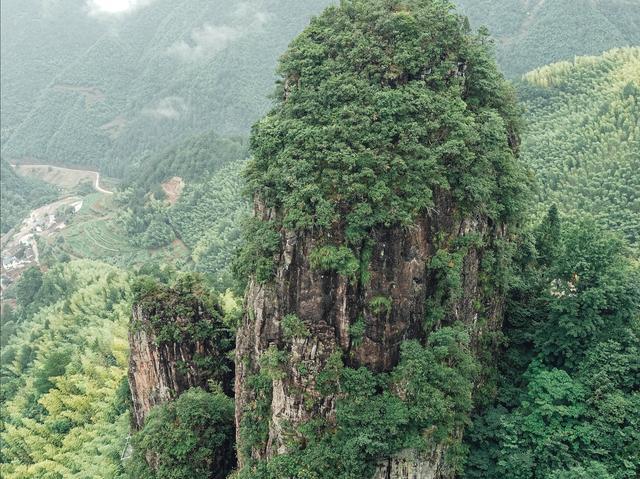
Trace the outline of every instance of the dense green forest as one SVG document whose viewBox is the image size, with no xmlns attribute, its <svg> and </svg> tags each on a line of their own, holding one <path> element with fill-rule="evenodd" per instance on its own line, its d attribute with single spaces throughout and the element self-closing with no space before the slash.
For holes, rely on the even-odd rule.
<svg viewBox="0 0 640 479">
<path fill-rule="evenodd" d="M 365 288 L 376 229 L 397 225 L 413 233 L 417 215 L 434 212 L 444 191 L 455 205 L 454 219 L 467 214 L 505 233 L 495 242 L 474 234 L 454 240 L 438 233 L 427 274 L 438 283 L 419 326 L 424 336 L 403 343 L 396 366 L 384 372 L 348 366 L 353 357 L 333 354 L 325 369 L 312 372 L 302 360 L 295 373 L 312 378 L 324 396 L 336 393 L 335 422 L 310 421 L 291 434 L 289 451 L 268 461 L 251 458 L 230 479 L 370 479 L 380 459 L 407 449 L 443 445 L 447 471 L 461 479 L 636 479 L 640 473 L 640 104 L 640 2 L 633 0 L 457 0 L 469 23 L 436 0 L 358 0 L 142 1 L 131 11 L 116 16 L 97 12 L 85 1 L 2 0 L 2 88 L 1 233 L 6 233 L 33 209 L 56 198 L 60 191 L 48 184 L 16 174 L 6 160 L 24 159 L 90 167 L 123 179 L 112 197 L 93 192 L 67 228 L 41 244 L 40 268 L 31 267 L 4 293 L 0 325 L 0 475 L 7 478 L 224 479 L 238 457 L 250 458 L 253 450 L 267 443 L 272 386 L 282 382 L 295 345 L 312 341 L 309 325 L 293 313 L 282 318 L 283 344 L 271 344 L 259 360 L 260 373 L 248 378 L 256 395 L 236 436 L 232 380 L 219 378 L 152 409 L 143 429 L 133 432 L 127 368 L 133 304 L 156 308 L 152 318 L 165 334 L 157 344 L 179 340 L 185 323 L 168 320 L 162 307 L 188 317 L 189 309 L 171 297 L 176 291 L 190 299 L 194 289 L 210 299 L 225 336 L 216 367 L 232 368 L 232 338 L 242 320 L 243 287 L 253 282 L 262 295 L 272 289 L 281 238 L 312 236 L 319 242 L 304 252 L 311 270 L 346 277 L 345 288 Z M 466 252 L 485 247 L 477 288 L 484 294 L 505 295 L 503 326 L 480 339 L 444 313 L 462 295 Z M 367 339 L 364 318 L 349 323 L 348 342 L 357 346 Z M 380 294 L 368 305 L 382 318 L 391 313 L 391 298 Z M 250 219 L 250 192 L 269 211 L 266 222 Z M 338 2 L 296 38 L 312 16 Z M 318 398 L 309 396 L 299 410 L 318 408 Z M 472 301 L 481 323 L 488 306 Z M 166 184 L 177 176 L 179 187 L 167 193 Z"/>
<path fill-rule="evenodd" d="M 40 92 L 48 87 L 55 76 L 74 65 L 92 43 L 104 32 L 105 28 L 83 13 L 84 2 L 80 0 L 67 0 L 63 2 L 43 2 L 39 0 L 3 0 L 2 5 L 2 13 L 0 35 L 0 69 L 2 109 L 0 113 L 2 133 L 2 145 L 22 121 L 26 120 L 34 107 L 34 100 L 39 96 Z"/>
<path fill-rule="evenodd" d="M 230 163 L 210 177 L 207 181 L 187 186 L 181 198 L 169 213 L 169 217 L 178 235 L 190 249 L 195 270 L 208 274 L 216 288 L 222 291 L 234 286 L 231 263 L 235 252 L 239 247 L 241 236 L 241 227 L 249 215 L 249 205 L 244 196 L 239 194 L 245 186 L 241 176 L 245 161 L 236 161 Z"/>
<path fill-rule="evenodd" d="M 577 225 L 569 225 L 560 220 L 554 206 L 540 224 L 523 239 L 518 256 L 516 273 L 503 329 L 506 348 L 498 359 L 498 387 L 496 400 L 473 419 L 473 425 L 467 433 L 467 443 L 470 453 L 464 477 L 478 479 L 504 478 L 585 479 L 634 479 L 640 470 L 640 308 L 640 267 L 626 256 L 629 252 L 624 242 L 619 236 L 603 230 L 590 220 L 579 220 Z"/>
<path fill-rule="evenodd" d="M 187 136 L 215 129 L 221 135 L 247 134 L 250 126 L 270 104 L 266 95 L 273 81 L 272 71 L 278 55 L 311 16 L 328 4 L 328 0 L 266 0 L 236 3 L 227 1 L 160 0 L 146 3 L 145 7 L 114 18 L 104 15 L 88 15 L 85 1 L 77 0 L 63 6 L 58 2 L 27 2 L 9 0 L 3 3 L 2 29 L 9 42 L 2 45 L 3 97 L 13 98 L 21 107 L 8 109 L 6 123 L 3 109 L 3 153 L 10 159 L 27 157 L 57 164 L 90 165 L 112 176 L 121 176 L 133 159 L 154 151 L 160 151 Z M 29 65 L 50 63 L 39 42 L 51 37 L 54 50 L 67 52 L 65 57 L 58 59 L 43 72 L 47 82 L 21 82 L 23 57 L 28 57 Z M 57 34 L 62 29 L 80 34 L 71 42 Z"/>
<path fill-rule="evenodd" d="M 139 163 L 131 171 L 129 177 L 130 185 L 124 186 L 134 189 L 137 195 L 153 192 L 162 198 L 162 194 L 158 191 L 160 184 L 175 176 L 181 177 L 188 184 L 202 181 L 229 163 L 246 158 L 247 152 L 246 140 L 242 137 L 233 138 L 220 136 L 213 132 L 208 132 L 203 134 L 190 137 L 160 152 L 141 159 Z"/>
<path fill-rule="evenodd" d="M 1 380 L 2 417 L 1 476 L 13 478 L 56 477 L 62 478 L 119 477 L 121 455 L 128 435 L 128 416 L 126 374 L 128 355 L 127 330 L 130 313 L 128 274 L 98 262 L 78 261 L 55 267 L 44 274 L 35 269 L 24 275 L 17 287 L 18 308 L 12 321 L 15 325 L 13 334 L 3 338 Z M 10 326 L 8 318 L 3 318 L 3 335 Z"/>
<path fill-rule="evenodd" d="M 633 46 L 640 44 L 640 3 L 633 0 L 458 0 L 454 1 L 470 19 L 474 27 L 487 26 L 496 40 L 496 57 L 506 75 L 515 78 L 537 67 L 562 60 L 572 60 L 574 56 L 599 54 L 614 47 Z"/>
<path fill-rule="evenodd" d="M 602 224 L 622 233 L 635 244 L 640 238 L 640 121 L 640 48 L 614 49 L 600 57 L 578 57 L 573 63 L 563 62 L 544 67 L 527 74 L 519 86 L 520 96 L 526 109 L 527 128 L 523 143 L 523 158 L 535 171 L 540 181 L 539 201 L 541 205 L 557 204 L 561 211 L 570 216 L 592 215 Z"/>
<path fill-rule="evenodd" d="M 0 176 L 2 180 L 0 184 L 0 233 L 4 234 L 24 219 L 31 209 L 54 200 L 58 194 L 55 188 L 48 184 L 34 179 L 22 177 L 16 174 L 11 166 L 4 160 L 0 158 Z"/>
<path fill-rule="evenodd" d="M 163 247 L 178 239 L 184 242 L 191 252 L 191 262 L 183 266 L 207 274 L 217 289 L 223 290 L 233 285 L 230 270 L 231 259 L 240 239 L 240 228 L 248 214 L 248 202 L 242 194 L 243 186 L 241 176 L 248 152 L 246 142 L 241 138 L 222 138 L 211 132 L 190 138 L 142 161 L 138 171 L 130 175 L 131 180 L 115 198 L 121 206 L 122 214 L 119 220 L 127 232 L 130 243 L 140 247 Z M 178 197 L 169 202 L 162 185 L 174 177 L 180 177 L 185 184 Z"/>
</svg>

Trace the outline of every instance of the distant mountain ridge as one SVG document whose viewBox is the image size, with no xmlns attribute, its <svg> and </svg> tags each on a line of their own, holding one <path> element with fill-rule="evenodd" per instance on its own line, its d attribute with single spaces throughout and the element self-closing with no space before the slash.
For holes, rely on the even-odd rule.
<svg viewBox="0 0 640 479">
<path fill-rule="evenodd" d="M 113 18 L 90 16 L 85 0 L 56 1 L 4 0 L 2 6 L 2 156 L 12 160 L 27 158 L 47 163 L 91 166 L 110 176 L 122 176 L 134 159 L 162 150 L 188 136 L 212 130 L 221 135 L 247 134 L 251 125 L 265 112 L 270 103 L 268 95 L 273 89 L 273 69 L 279 54 L 314 14 L 333 2 L 329 0 L 252 0 L 237 3 L 226 0 L 156 0 L 129 14 Z M 625 0 L 598 1 L 594 0 L 457 0 L 462 12 L 468 14 L 474 27 L 487 25 L 497 40 L 497 57 L 504 71 L 512 77 L 553 61 L 573 58 L 574 54 L 597 54 L 612 47 L 640 43 L 640 2 Z"/>
<path fill-rule="evenodd" d="M 273 86 L 273 65 L 290 40 L 307 22 L 310 15 L 321 10 L 329 1 L 265 0 L 235 3 L 221 0 L 160 0 L 118 19 L 87 18 L 84 4 L 78 1 L 64 9 L 54 9 L 48 17 L 41 15 L 38 21 L 28 22 L 28 10 L 38 11 L 37 1 L 26 6 L 10 0 L 3 7 L 3 38 L 21 37 L 25 44 L 8 44 L 3 47 L 3 71 L 3 104 L 5 100 L 4 84 L 10 86 L 7 97 L 20 96 L 22 112 L 15 113 L 19 106 L 8 104 L 7 128 L 3 129 L 3 156 L 11 159 L 34 158 L 54 163 L 91 165 L 115 176 L 121 176 L 133 158 L 164 148 L 186 136 L 211 130 L 223 135 L 244 134 L 269 105 L 267 94 Z M 16 79 L 22 56 L 37 56 L 42 38 L 55 40 L 63 18 L 69 19 L 68 29 L 84 29 L 87 22 L 95 26 L 95 36 L 89 35 L 86 45 L 72 47 L 58 41 L 58 47 L 65 49 L 70 65 L 49 65 L 41 74 L 52 79 L 29 87 L 23 95 Z M 32 29 L 33 36 L 16 33 L 25 28 Z M 47 65 L 49 57 L 31 63 Z M 15 22 L 14 12 L 21 13 L 19 22 Z"/>
</svg>

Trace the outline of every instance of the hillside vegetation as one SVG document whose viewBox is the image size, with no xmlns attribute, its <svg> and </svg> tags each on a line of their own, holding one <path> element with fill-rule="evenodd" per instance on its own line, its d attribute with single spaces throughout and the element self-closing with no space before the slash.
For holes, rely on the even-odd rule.
<svg viewBox="0 0 640 479">
<path fill-rule="evenodd" d="M 128 415 L 126 373 L 128 353 L 127 328 L 130 312 L 128 275 L 110 266 L 90 261 L 79 261 L 55 267 L 42 276 L 36 269 L 24 275 L 18 288 L 17 332 L 3 339 L 0 395 L 2 402 L 0 473 L 5 478 L 49 477 L 80 478 L 95 477 L 114 478 L 119 476 L 121 469 L 120 459 L 128 434 Z"/>
<path fill-rule="evenodd" d="M 54 78 L 66 70 L 75 68 L 77 61 L 86 51 L 106 30 L 106 25 L 100 25 L 84 13 L 85 0 L 46 1 L 36 0 L 3 0 L 0 33 L 0 71 L 2 108 L 0 112 L 3 146 L 12 131 L 28 118 L 40 93 L 49 86 Z"/>
<path fill-rule="evenodd" d="M 191 261 L 182 266 L 208 274 L 209 278 L 215 286 L 224 290 L 232 285 L 230 266 L 233 254 L 240 240 L 240 227 L 248 213 L 248 202 L 242 193 L 244 185 L 241 176 L 248 153 L 248 143 L 242 138 L 224 138 L 211 132 L 190 137 L 161 152 L 145 158 L 131 176 L 131 180 L 115 198 L 121 209 L 119 226 L 124 229 L 126 238 L 131 246 L 141 248 L 162 248 L 180 239 L 190 249 Z M 178 177 L 184 185 L 177 197 L 168 198 L 162 186 L 170 179 Z"/>
<path fill-rule="evenodd" d="M 581 220 L 574 226 L 562 223 L 553 207 L 546 217 L 523 242 L 517 259 L 513 285 L 503 328 L 505 349 L 496 362 L 498 369 L 496 399 L 475 418 L 466 436 L 470 452 L 464 479 L 636 479 L 640 470 L 640 373 L 638 359 L 640 352 L 640 268 L 626 257 L 625 243 L 614 234 L 601 230 L 593 221 Z"/>
<path fill-rule="evenodd" d="M 223 135 L 245 133 L 270 104 L 266 95 L 273 81 L 272 71 L 278 55 L 312 15 L 328 4 L 327 0 L 264 0 L 232 4 L 223 0 L 160 0 L 145 3 L 145 7 L 113 18 L 104 15 L 90 16 L 84 2 L 76 1 L 63 8 L 53 2 L 46 15 L 41 13 L 40 1 L 27 4 L 10 0 L 3 4 L 2 31 L 11 41 L 3 51 L 3 105 L 10 94 L 19 106 L 10 110 L 7 127 L 3 129 L 3 153 L 10 158 L 36 158 L 54 163 L 92 166 L 111 176 L 120 176 L 134 158 L 151 151 L 160 151 L 187 135 L 213 130 Z M 68 45 L 61 40 L 53 41 L 52 61 L 42 54 L 40 45 L 44 38 L 55 37 L 62 28 L 84 34 L 87 22 L 96 30 L 86 41 Z M 22 57 L 26 57 L 28 65 L 47 64 L 37 85 L 30 82 L 21 87 Z M 70 52 L 63 57 L 57 56 L 57 51 Z M 21 21 L 26 16 L 32 21 Z"/>
<path fill-rule="evenodd" d="M 225 166 L 203 182 L 194 183 L 187 186 L 180 200 L 169 212 L 169 216 L 178 236 L 190 249 L 194 270 L 210 274 L 210 279 L 215 287 L 221 290 L 231 287 L 234 283 L 231 271 L 231 265 L 235 252 L 241 244 L 241 227 L 249 215 L 249 203 L 241 193 L 245 183 L 241 176 L 245 163 L 244 161 L 235 161 Z"/>
<path fill-rule="evenodd" d="M 595 55 L 615 47 L 640 45 L 640 2 L 633 0 L 455 0 L 463 12 L 468 15 L 474 27 L 487 26 L 496 40 L 496 53 L 498 62 L 507 76 L 515 78 L 537 67 L 562 60 L 571 60 L 578 55 Z"/>
<path fill-rule="evenodd" d="M 523 143 L 523 156 L 536 173 L 540 182 L 539 201 L 541 206 L 557 204 L 561 212 L 571 217 L 593 215 L 598 222 L 622 233 L 632 242 L 640 241 L 640 48 L 614 49 L 600 57 L 579 57 L 573 62 L 557 63 L 528 73 L 519 87 L 520 95 L 527 110 L 527 127 Z"/>
<path fill-rule="evenodd" d="M 187 136 L 213 130 L 221 136 L 247 134 L 251 125 L 269 108 L 273 71 L 279 54 L 315 13 L 333 2 L 329 0 L 253 0 L 233 4 L 224 0 L 156 0 L 123 15 L 92 14 L 85 1 L 51 2 L 8 0 L 2 3 L 2 146 L 5 157 L 13 160 L 26 158 L 54 164 L 90 166 L 109 176 L 122 176 L 134 159 L 163 149 Z M 497 41 L 497 57 L 503 71 L 511 78 L 552 61 L 569 60 L 580 54 L 598 54 L 607 49 L 640 43 L 640 4 L 633 0 L 564 0 L 544 1 L 522 0 L 457 0 L 462 12 L 468 15 L 474 28 L 486 24 Z"/>
<path fill-rule="evenodd" d="M 238 469 L 225 479 L 371 479 L 378 466 L 408 457 L 455 479 L 638 479 L 640 465 L 640 83 L 640 0 L 456 0 L 470 22 L 450 11 L 441 0 L 131 0 L 140 8 L 118 15 L 98 14 L 87 0 L 2 0 L 2 89 L 1 233 L 19 223 L 30 210 L 60 194 L 52 185 L 17 175 L 7 161 L 26 160 L 96 169 L 119 180 L 114 195 L 100 194 L 84 183 L 82 209 L 68 214 L 66 228 L 38 241 L 40 266 L 29 268 L 4 292 L 0 320 L 0 477 L 10 479 L 222 479 L 238 458 Z M 235 345 L 237 380 L 192 389 L 152 409 L 141 431 L 131 430 L 131 393 L 127 379 L 132 306 L 145 306 L 159 333 L 159 344 L 185 342 L 212 333 L 227 358 L 210 354 L 200 363 L 229 371 Z M 193 290 L 213 298 L 225 327 L 191 328 Z M 302 34 L 292 40 L 324 6 L 341 3 L 315 18 Z M 283 50 L 273 97 L 274 66 Z M 168 180 L 180 186 L 166 194 Z M 493 42 L 480 25 L 493 30 Z"/>
</svg>

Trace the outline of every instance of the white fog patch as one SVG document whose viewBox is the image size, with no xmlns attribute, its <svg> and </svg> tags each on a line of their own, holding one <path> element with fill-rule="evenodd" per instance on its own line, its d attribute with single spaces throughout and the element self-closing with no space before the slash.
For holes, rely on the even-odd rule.
<svg viewBox="0 0 640 479">
<path fill-rule="evenodd" d="M 127 13 L 152 3 L 155 0 L 87 0 L 87 5 L 90 15 L 110 15 Z"/>
<path fill-rule="evenodd" d="M 236 27 L 226 26 L 214 26 L 206 24 L 201 27 L 194 29 L 191 33 L 191 41 L 180 40 L 168 48 L 167 54 L 185 61 L 197 61 L 206 57 L 213 56 L 223 50 L 234 40 L 240 37 L 242 33 L 240 29 Z"/>
<path fill-rule="evenodd" d="M 171 96 L 160 99 L 154 106 L 143 109 L 143 114 L 159 119 L 178 120 L 188 109 L 187 105 L 183 98 L 176 96 Z"/>
<path fill-rule="evenodd" d="M 213 57 L 225 49 L 233 42 L 246 35 L 263 27 L 270 17 L 267 13 L 258 11 L 247 3 L 240 3 L 234 11 L 232 24 L 220 25 L 205 24 L 192 30 L 188 40 L 179 40 L 167 49 L 168 55 L 186 62 L 194 62 Z"/>
</svg>

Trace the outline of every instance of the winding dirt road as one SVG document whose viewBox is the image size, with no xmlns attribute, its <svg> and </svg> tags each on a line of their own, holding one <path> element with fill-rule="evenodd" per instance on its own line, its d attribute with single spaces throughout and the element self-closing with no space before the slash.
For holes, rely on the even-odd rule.
<svg viewBox="0 0 640 479">
<path fill-rule="evenodd" d="M 13 164 L 11 165 L 14 169 L 18 170 L 21 168 L 39 168 L 47 170 L 52 169 L 57 171 L 63 173 L 88 174 L 93 176 L 93 186 L 96 191 L 104 194 L 111 195 L 114 193 L 100 186 L 100 173 L 96 171 L 91 170 L 77 169 L 73 169 L 56 166 L 52 165 L 42 164 Z"/>
<path fill-rule="evenodd" d="M 98 192 L 105 193 L 103 194 L 113 195 L 113 192 L 100 187 L 99 183 L 100 177 L 100 173 L 98 172 L 94 172 L 96 175 L 94 187 Z"/>
</svg>

